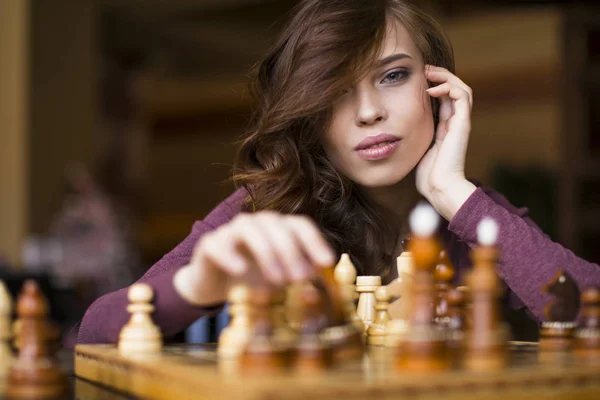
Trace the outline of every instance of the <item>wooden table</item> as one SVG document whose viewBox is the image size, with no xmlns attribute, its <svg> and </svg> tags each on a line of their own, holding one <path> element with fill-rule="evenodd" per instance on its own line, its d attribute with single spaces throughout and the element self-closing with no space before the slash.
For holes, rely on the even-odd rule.
<svg viewBox="0 0 600 400">
<path fill-rule="evenodd" d="M 597 363 L 583 364 L 565 359 L 558 364 L 550 359 L 540 359 L 536 344 L 513 343 L 511 367 L 496 374 L 479 374 L 457 370 L 435 375 L 413 376 L 394 372 L 386 359 L 391 354 L 383 349 L 370 349 L 370 355 L 359 362 L 351 363 L 317 376 L 284 375 L 275 377 L 259 377 L 245 376 L 221 363 L 218 368 L 214 345 L 185 345 L 169 346 L 159 359 L 133 360 L 120 357 L 113 347 L 98 345 L 77 347 L 77 354 L 70 350 L 62 350 L 59 354 L 60 363 L 70 375 L 70 392 L 63 399 L 100 400 L 120 400 L 136 398 L 163 399 L 206 399 L 210 398 L 235 399 L 296 399 L 309 400 L 332 399 L 390 399 L 417 398 L 421 400 L 516 399 L 534 398 L 600 400 L 600 367 Z M 79 376 L 87 375 L 87 379 L 75 376 L 75 371 Z M 99 382 L 111 383 L 108 388 Z"/>
</svg>

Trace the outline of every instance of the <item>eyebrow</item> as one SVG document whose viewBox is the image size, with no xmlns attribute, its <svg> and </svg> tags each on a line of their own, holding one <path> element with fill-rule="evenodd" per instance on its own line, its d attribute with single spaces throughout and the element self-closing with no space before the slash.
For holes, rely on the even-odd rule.
<svg viewBox="0 0 600 400">
<path fill-rule="evenodd" d="M 412 57 L 405 53 L 397 53 L 386 57 L 378 61 L 378 67 L 381 67 L 396 61 L 406 58 L 408 58 L 412 60 Z"/>
</svg>

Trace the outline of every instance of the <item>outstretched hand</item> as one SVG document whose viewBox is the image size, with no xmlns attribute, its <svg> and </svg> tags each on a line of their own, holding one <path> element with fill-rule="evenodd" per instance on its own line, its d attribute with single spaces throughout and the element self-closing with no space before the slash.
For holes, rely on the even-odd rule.
<svg viewBox="0 0 600 400">
<path fill-rule="evenodd" d="M 466 154 L 471 126 L 471 113 L 473 102 L 472 89 L 445 68 L 427 65 L 425 71 L 425 76 L 428 81 L 441 84 L 427 89 L 427 94 L 440 100 L 439 121 L 435 134 L 434 144 L 424 156 L 417 168 L 416 175 L 417 189 L 437 210 L 445 219 L 450 220 L 475 189 L 474 185 L 466 180 L 464 171 Z"/>
<path fill-rule="evenodd" d="M 189 264 L 178 271 L 174 282 L 176 290 L 183 298 L 196 305 L 208 305 L 224 302 L 231 286 L 237 282 L 256 284 L 281 285 L 308 280 L 316 276 L 316 267 L 329 267 L 335 264 L 335 253 L 313 221 L 305 216 L 281 214 L 273 211 L 260 211 L 252 214 L 239 214 L 233 220 L 206 234 L 198 241 Z"/>
</svg>

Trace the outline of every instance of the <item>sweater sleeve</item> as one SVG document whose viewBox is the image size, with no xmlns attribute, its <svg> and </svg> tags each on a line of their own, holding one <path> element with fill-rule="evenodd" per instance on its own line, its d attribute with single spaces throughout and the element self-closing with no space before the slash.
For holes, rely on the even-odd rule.
<svg viewBox="0 0 600 400">
<path fill-rule="evenodd" d="M 477 246 L 477 225 L 482 218 L 491 216 L 499 225 L 498 246 L 501 254 L 497 269 L 498 275 L 539 321 L 544 319 L 543 308 L 552 298 L 541 290 L 542 286 L 556 275 L 559 270 L 564 270 L 573 277 L 581 289 L 591 286 L 600 286 L 600 266 L 583 260 L 559 244 L 554 242 L 537 227 L 527 215 L 526 209 L 517 209 L 499 194 L 479 187 L 467 200 L 450 222 L 448 229 L 470 247 Z"/>
<path fill-rule="evenodd" d="M 208 307 L 200 307 L 189 304 L 176 292 L 173 282 L 176 272 L 190 261 L 195 244 L 204 234 L 229 221 L 239 212 L 244 193 L 240 189 L 214 209 L 204 220 L 195 223 L 189 236 L 174 249 L 150 268 L 137 282 L 149 284 L 154 290 L 155 295 L 154 302 L 155 310 L 152 316 L 154 321 L 160 328 L 165 337 L 170 337 L 184 330 L 192 323 L 199 318 L 215 314 L 222 308 L 222 304 L 218 304 Z M 78 343 L 117 343 L 120 329 L 128 322 L 130 315 L 126 309 L 128 302 L 128 288 L 124 288 L 103 296 L 96 300 L 87 310 L 80 324 L 78 335 Z"/>
</svg>

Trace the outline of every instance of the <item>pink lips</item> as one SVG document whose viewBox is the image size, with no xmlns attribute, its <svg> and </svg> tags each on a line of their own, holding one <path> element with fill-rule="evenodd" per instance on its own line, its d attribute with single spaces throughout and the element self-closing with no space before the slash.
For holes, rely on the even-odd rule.
<svg viewBox="0 0 600 400">
<path fill-rule="evenodd" d="M 374 136 L 370 136 L 361 141 L 355 148 L 361 158 L 368 160 L 380 160 L 388 157 L 398 146 L 401 140 L 399 137 L 389 134 L 381 134 Z"/>
</svg>

